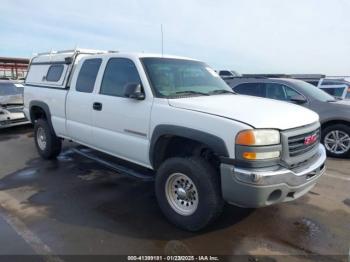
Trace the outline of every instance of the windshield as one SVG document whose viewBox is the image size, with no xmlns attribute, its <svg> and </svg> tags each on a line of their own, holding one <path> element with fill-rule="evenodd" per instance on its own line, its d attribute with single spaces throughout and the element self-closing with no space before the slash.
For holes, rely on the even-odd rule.
<svg viewBox="0 0 350 262">
<path fill-rule="evenodd" d="M 13 95 L 23 94 L 23 87 L 20 85 L 16 86 L 14 83 L 8 82 L 0 82 L 0 96 L 4 96 Z"/>
<path fill-rule="evenodd" d="M 299 80 L 294 80 L 293 83 L 299 87 L 301 89 L 307 94 L 313 98 L 320 101 L 324 102 L 331 101 L 335 101 L 335 98 L 319 88 L 314 86 L 313 85 L 303 81 Z"/>
<path fill-rule="evenodd" d="M 342 98 L 346 87 L 323 87 L 320 89 L 335 97 Z"/>
<path fill-rule="evenodd" d="M 211 95 L 225 93 L 233 93 L 232 89 L 221 79 L 215 71 L 202 62 L 178 59 L 160 58 L 143 58 L 142 61 L 156 96 L 161 97 L 174 98 L 185 95 Z"/>
</svg>

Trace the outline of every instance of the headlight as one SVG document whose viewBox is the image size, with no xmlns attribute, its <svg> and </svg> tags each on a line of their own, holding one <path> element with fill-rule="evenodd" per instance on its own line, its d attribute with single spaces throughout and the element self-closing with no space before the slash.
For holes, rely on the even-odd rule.
<svg viewBox="0 0 350 262">
<path fill-rule="evenodd" d="M 236 143 L 237 145 L 250 146 L 262 146 L 275 145 L 280 144 L 280 132 L 276 130 L 262 129 L 258 130 L 249 130 L 241 131 L 236 137 Z"/>
</svg>

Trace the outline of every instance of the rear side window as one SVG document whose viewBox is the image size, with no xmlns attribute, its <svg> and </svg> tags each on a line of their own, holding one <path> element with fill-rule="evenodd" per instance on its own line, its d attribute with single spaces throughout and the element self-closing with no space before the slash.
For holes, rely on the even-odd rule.
<svg viewBox="0 0 350 262">
<path fill-rule="evenodd" d="M 285 92 L 283 87 L 281 84 L 271 83 L 267 83 L 265 84 L 266 90 L 266 97 L 271 99 L 280 100 L 287 100 Z"/>
<path fill-rule="evenodd" d="M 85 60 L 80 70 L 77 81 L 76 86 L 76 91 L 88 93 L 90 93 L 93 91 L 96 79 L 102 60 L 100 59 L 89 59 Z"/>
<path fill-rule="evenodd" d="M 298 96 L 302 96 L 302 95 L 293 89 L 289 87 L 285 86 L 284 87 L 286 95 L 286 97 L 287 101 L 291 101 L 292 98 Z"/>
<path fill-rule="evenodd" d="M 254 96 L 265 97 L 265 89 L 263 85 L 259 83 L 243 83 L 245 84 L 241 84 L 235 87 L 234 86 L 234 91 L 240 94 L 249 95 Z"/>
<path fill-rule="evenodd" d="M 54 82 L 58 82 L 60 79 L 62 75 L 64 68 L 64 66 L 60 64 L 61 65 L 52 65 L 50 66 L 46 76 L 46 81 Z"/>
<path fill-rule="evenodd" d="M 100 92 L 100 94 L 108 95 L 113 96 L 124 97 L 124 89 L 128 84 L 137 83 L 137 84 L 141 82 L 138 72 L 135 65 L 131 60 L 124 58 L 112 58 L 107 63 L 102 82 Z"/>
</svg>

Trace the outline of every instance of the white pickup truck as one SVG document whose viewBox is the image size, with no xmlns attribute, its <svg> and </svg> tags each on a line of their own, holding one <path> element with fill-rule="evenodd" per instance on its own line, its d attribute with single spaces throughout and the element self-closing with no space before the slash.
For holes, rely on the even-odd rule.
<svg viewBox="0 0 350 262">
<path fill-rule="evenodd" d="M 181 228 L 193 231 L 201 229 L 213 221 L 221 212 L 225 201 L 238 206 L 254 208 L 294 200 L 308 192 L 324 172 L 326 156 L 324 147 L 319 143 L 320 137 L 318 114 L 296 105 L 261 98 L 237 95 L 225 83 L 209 66 L 202 62 L 187 58 L 161 55 L 75 50 L 40 54 L 32 59 L 25 83 L 24 102 L 26 115 L 35 126 L 35 143 L 39 153 L 44 159 L 52 159 L 60 153 L 62 139 L 70 140 L 146 169 L 154 175 L 156 196 L 160 207 L 166 217 Z"/>
</svg>

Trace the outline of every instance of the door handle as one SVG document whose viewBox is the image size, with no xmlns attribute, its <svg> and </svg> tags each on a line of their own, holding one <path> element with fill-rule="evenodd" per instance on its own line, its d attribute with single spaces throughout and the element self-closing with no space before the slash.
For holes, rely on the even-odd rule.
<svg viewBox="0 0 350 262">
<path fill-rule="evenodd" d="M 98 102 L 94 102 L 93 105 L 93 109 L 97 111 L 101 111 L 102 109 L 102 103 Z"/>
</svg>

